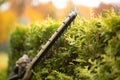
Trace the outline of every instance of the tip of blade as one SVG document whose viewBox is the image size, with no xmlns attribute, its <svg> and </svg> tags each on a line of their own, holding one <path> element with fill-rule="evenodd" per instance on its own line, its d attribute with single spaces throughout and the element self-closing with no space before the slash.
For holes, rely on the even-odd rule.
<svg viewBox="0 0 120 80">
<path fill-rule="evenodd" d="M 76 14 L 77 16 L 77 12 L 78 13 L 76 8 L 73 8 L 73 10 Z"/>
</svg>

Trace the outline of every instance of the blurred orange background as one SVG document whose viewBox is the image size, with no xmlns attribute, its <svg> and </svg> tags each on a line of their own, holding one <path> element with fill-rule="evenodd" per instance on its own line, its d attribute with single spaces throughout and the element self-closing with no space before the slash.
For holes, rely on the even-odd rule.
<svg viewBox="0 0 120 80">
<path fill-rule="evenodd" d="M 93 0 L 91 3 L 91 0 L 58 0 L 2 0 L 0 3 L 0 50 L 4 49 L 7 45 L 8 36 L 10 32 L 15 26 L 15 24 L 25 24 L 25 25 L 35 21 L 40 21 L 46 19 L 48 16 L 52 18 L 57 20 L 62 19 L 66 16 L 68 12 L 74 8 L 76 8 L 78 12 L 79 15 L 85 17 L 86 19 L 90 19 L 92 17 L 97 17 L 98 14 L 103 13 L 104 13 L 104 9 L 108 9 L 106 10 L 113 8 L 117 11 L 119 7 L 118 5 L 120 4 L 118 0 L 108 0 L 110 1 L 104 0 L 99 1 L 97 0 Z"/>
</svg>

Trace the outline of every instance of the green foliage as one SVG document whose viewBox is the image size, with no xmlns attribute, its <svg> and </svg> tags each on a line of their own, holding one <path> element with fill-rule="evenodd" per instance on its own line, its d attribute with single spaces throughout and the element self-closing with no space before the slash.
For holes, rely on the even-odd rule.
<svg viewBox="0 0 120 80">
<path fill-rule="evenodd" d="M 12 70 L 14 64 L 15 66 L 15 64 L 19 57 L 23 55 L 25 50 L 24 44 L 23 44 L 25 40 L 25 35 L 28 30 L 27 31 L 27 27 L 26 29 L 25 26 L 20 25 L 18 26 L 17 26 L 15 30 L 11 33 L 11 38 L 9 42 L 10 42 L 11 49 L 10 47 L 11 50 L 9 54 L 9 59 L 13 61 L 9 61 L 9 63 L 11 66 L 10 65 L 8 71 L 9 73 L 11 69 Z M 18 47 L 18 45 L 19 45 L 19 46 Z"/>
<path fill-rule="evenodd" d="M 6 53 L 2 52 L 0 52 L 0 80 L 6 80 L 7 78 L 7 67 L 8 57 Z"/>
<path fill-rule="evenodd" d="M 86 20 L 82 18 L 78 17 L 68 30 L 55 44 L 47 53 L 50 54 L 45 56 L 42 61 L 40 61 L 33 71 L 33 75 L 32 80 L 119 80 L 120 78 L 120 49 L 120 14 L 117 14 L 112 11 L 108 11 L 104 17 L 100 16 L 97 18 L 89 20 Z M 34 23 L 30 25 L 27 29 L 21 28 L 17 29 L 12 33 L 10 41 L 11 45 L 11 49 L 12 59 L 9 61 L 11 62 L 10 66 L 12 67 L 14 63 L 18 58 L 19 57 L 23 54 L 27 54 L 32 58 L 34 57 L 41 48 L 46 42 L 56 29 L 59 26 L 60 22 L 57 22 L 49 19 L 46 21 L 42 22 L 39 24 Z"/>
<path fill-rule="evenodd" d="M 6 76 L 7 72 L 6 70 L 1 70 L 0 73 L 0 80 L 6 80 L 7 74 Z"/>
</svg>

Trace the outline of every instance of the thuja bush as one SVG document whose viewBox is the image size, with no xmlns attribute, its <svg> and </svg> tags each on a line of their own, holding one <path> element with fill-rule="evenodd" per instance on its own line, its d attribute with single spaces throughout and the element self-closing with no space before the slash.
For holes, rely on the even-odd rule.
<svg viewBox="0 0 120 80">
<path fill-rule="evenodd" d="M 39 62 L 33 70 L 33 75 L 32 80 L 84 80 L 120 80 L 120 28 L 120 15 L 118 12 L 117 14 L 113 11 L 109 11 L 103 16 L 105 17 L 100 16 L 97 18 L 93 18 L 89 20 L 87 20 L 78 16 L 76 20 L 70 26 L 66 32 L 59 39 L 54 45 L 48 52 L 46 56 Z M 16 60 L 24 54 L 26 54 L 32 59 L 39 51 L 49 38 L 59 26 L 61 22 L 62 21 L 56 21 L 49 19 L 47 19 L 47 20 L 40 23 L 34 23 L 29 26 L 25 27 L 18 27 L 13 31 L 11 35 L 10 42 L 11 51 L 9 57 L 10 61 L 9 62 L 9 72 L 11 69 L 15 64 Z"/>
</svg>

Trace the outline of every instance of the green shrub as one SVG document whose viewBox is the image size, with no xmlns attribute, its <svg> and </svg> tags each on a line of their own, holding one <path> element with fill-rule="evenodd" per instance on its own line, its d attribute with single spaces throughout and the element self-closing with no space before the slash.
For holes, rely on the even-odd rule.
<svg viewBox="0 0 120 80">
<path fill-rule="evenodd" d="M 41 61 L 38 64 L 34 69 L 33 74 L 32 80 L 84 80 L 119 80 L 120 78 L 120 49 L 120 14 L 117 14 L 112 11 L 108 11 L 104 17 L 100 16 L 96 18 L 90 20 L 86 20 L 78 16 L 74 23 L 69 28 L 66 32 L 55 44 L 47 53 L 51 55 L 48 55 Z M 28 54 L 30 58 L 33 58 L 38 52 L 41 48 L 46 42 L 53 33 L 59 26 L 61 22 L 54 21 L 49 19 L 45 21 L 44 21 L 39 24 L 35 23 L 26 28 L 16 28 L 16 30 L 12 33 L 10 41 L 11 46 L 10 63 L 13 63 L 8 66 L 13 67 L 13 65 L 18 58 L 24 54 Z"/>
</svg>

